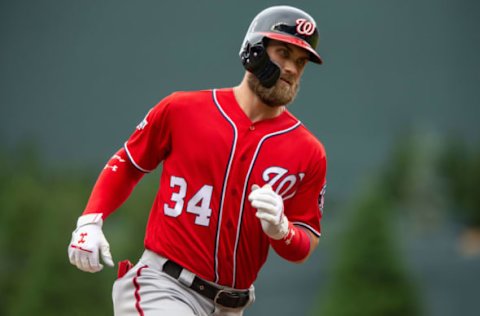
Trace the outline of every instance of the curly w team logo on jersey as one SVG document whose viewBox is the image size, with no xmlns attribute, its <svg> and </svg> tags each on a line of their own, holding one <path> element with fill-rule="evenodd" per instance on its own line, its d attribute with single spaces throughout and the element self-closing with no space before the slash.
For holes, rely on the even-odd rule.
<svg viewBox="0 0 480 316">
<path fill-rule="evenodd" d="M 274 167 L 270 167 L 265 170 L 262 175 L 263 180 L 268 184 L 271 185 L 275 192 L 281 196 L 285 200 L 290 198 L 294 196 L 296 192 L 297 187 L 304 177 L 306 173 L 292 174 L 288 174 L 288 170 L 281 167 L 276 166 Z"/>
</svg>

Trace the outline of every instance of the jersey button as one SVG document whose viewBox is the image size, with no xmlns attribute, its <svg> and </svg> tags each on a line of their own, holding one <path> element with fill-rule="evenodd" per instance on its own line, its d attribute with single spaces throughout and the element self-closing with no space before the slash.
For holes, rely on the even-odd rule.
<svg viewBox="0 0 480 316">
<path fill-rule="evenodd" d="M 250 131 L 254 131 L 255 129 L 255 125 L 251 125 L 249 128 Z"/>
</svg>

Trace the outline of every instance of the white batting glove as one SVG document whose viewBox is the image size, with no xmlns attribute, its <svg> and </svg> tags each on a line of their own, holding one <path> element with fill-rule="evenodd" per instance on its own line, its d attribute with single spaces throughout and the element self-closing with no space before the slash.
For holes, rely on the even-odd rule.
<svg viewBox="0 0 480 316">
<path fill-rule="evenodd" d="M 289 223 L 287 218 L 284 214 L 283 198 L 273 191 L 270 185 L 267 184 L 260 188 L 257 184 L 252 186 L 252 192 L 250 193 L 248 198 L 252 206 L 257 209 L 256 217 L 260 219 L 263 231 L 271 238 L 278 240 L 284 238 L 288 233 L 289 227 Z"/>
<path fill-rule="evenodd" d="M 100 253 L 105 264 L 112 267 L 114 266 L 108 243 L 102 231 L 102 226 L 103 222 L 102 218 L 102 214 L 96 213 L 92 214 L 89 214 L 79 217 L 76 230 L 72 234 L 72 238 L 68 248 L 68 252 L 70 263 L 74 265 L 82 271 L 94 273 L 103 269 L 103 265 L 100 263 L 99 254 Z"/>
</svg>

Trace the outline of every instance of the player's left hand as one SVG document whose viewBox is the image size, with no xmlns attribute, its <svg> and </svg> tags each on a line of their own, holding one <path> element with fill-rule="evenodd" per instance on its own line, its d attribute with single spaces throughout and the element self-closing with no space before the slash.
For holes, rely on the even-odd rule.
<svg viewBox="0 0 480 316">
<path fill-rule="evenodd" d="M 252 186 L 252 192 L 250 193 L 248 198 L 252 206 L 257 209 L 256 217 L 260 219 L 263 231 L 270 237 L 277 240 L 284 238 L 288 234 L 289 226 L 288 218 L 284 214 L 284 209 L 283 200 L 281 196 L 274 192 L 270 185 L 267 184 L 260 188 L 257 184 Z"/>
</svg>

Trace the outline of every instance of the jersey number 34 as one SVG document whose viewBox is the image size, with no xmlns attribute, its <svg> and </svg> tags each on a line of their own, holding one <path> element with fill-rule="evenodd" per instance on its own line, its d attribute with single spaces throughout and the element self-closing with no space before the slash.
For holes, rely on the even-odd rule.
<svg viewBox="0 0 480 316">
<path fill-rule="evenodd" d="M 190 199 L 187 203 L 186 212 L 196 214 L 195 224 L 203 226 L 208 226 L 212 212 L 210 205 L 213 189 L 212 185 L 203 185 Z M 185 179 L 180 177 L 172 176 L 170 180 L 170 187 L 174 189 L 178 187 L 178 191 L 172 193 L 171 200 L 174 204 L 173 208 L 167 203 L 164 204 L 164 210 L 165 214 L 172 217 L 176 217 L 180 216 L 184 208 L 185 202 L 185 198 L 187 191 L 187 183 Z"/>
</svg>

